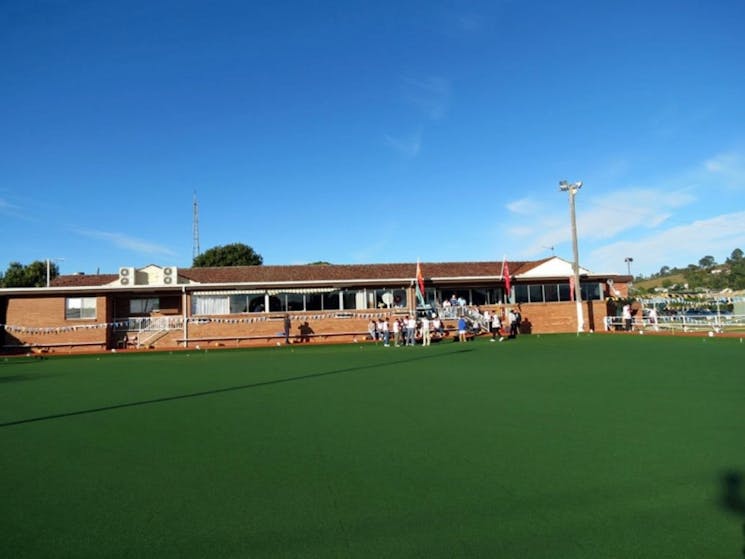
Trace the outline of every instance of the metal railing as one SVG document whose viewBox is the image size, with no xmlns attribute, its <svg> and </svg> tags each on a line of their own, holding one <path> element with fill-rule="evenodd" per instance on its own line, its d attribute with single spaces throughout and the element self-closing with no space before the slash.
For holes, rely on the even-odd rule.
<svg viewBox="0 0 745 559">
<path fill-rule="evenodd" d="M 175 317 L 164 317 L 132 317 L 116 320 L 117 328 L 120 331 L 136 333 L 136 337 L 134 343 L 136 347 L 146 346 L 170 331 L 183 329 L 183 317 L 179 316 Z"/>
<path fill-rule="evenodd" d="M 630 331 L 636 331 L 685 332 L 703 332 L 726 333 L 745 332 L 745 315 L 718 314 L 696 315 L 662 315 L 652 322 L 648 317 L 640 318 L 633 318 L 630 325 Z M 621 317 L 607 317 L 605 327 L 609 331 L 629 331 L 629 326 Z"/>
</svg>

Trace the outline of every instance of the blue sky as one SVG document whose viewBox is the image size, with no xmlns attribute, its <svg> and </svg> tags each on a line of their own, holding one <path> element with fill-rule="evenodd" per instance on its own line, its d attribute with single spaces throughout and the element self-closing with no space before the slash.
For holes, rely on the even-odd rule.
<svg viewBox="0 0 745 559">
<path fill-rule="evenodd" d="M 576 199 L 581 264 L 592 271 L 626 273 L 625 257 L 633 257 L 632 273 L 651 274 L 665 266 L 685 266 L 711 254 L 720 262 L 745 244 L 745 7 L 743 1 L 608 2 L 576 1 L 397 2 L 95 1 L 3 1 L 0 21 L 0 271 L 10 263 L 58 258 L 61 273 L 115 273 L 120 266 L 192 265 L 192 196 L 198 196 L 201 250 L 238 241 L 252 246 L 270 264 L 493 260 L 572 256 L 567 195 L 558 191 L 559 179 L 585 182 Z"/>
</svg>

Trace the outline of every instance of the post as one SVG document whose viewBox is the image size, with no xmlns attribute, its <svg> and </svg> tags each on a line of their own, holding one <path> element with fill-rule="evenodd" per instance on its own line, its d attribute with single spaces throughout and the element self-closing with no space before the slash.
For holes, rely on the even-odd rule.
<svg viewBox="0 0 745 559">
<path fill-rule="evenodd" d="M 51 277 L 50 270 L 52 261 L 64 261 L 64 258 L 47 258 L 45 259 L 46 269 L 46 287 L 50 287 Z"/>
<path fill-rule="evenodd" d="M 577 332 L 580 333 L 584 331 L 584 323 L 579 268 L 578 244 L 575 211 L 575 196 L 577 192 L 583 185 L 581 181 L 570 184 L 565 181 L 560 181 L 560 190 L 568 192 L 569 198 L 570 215 L 573 255 L 573 262 L 574 292 L 576 305 L 577 321 Z"/>
</svg>

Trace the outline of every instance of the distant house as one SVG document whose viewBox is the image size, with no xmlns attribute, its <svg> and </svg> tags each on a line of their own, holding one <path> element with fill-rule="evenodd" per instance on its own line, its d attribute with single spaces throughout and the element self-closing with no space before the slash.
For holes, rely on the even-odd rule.
<svg viewBox="0 0 745 559">
<path fill-rule="evenodd" d="M 57 277 L 49 288 L 0 288 L 0 331 L 4 350 L 35 348 L 58 352 L 133 347 L 180 348 L 215 345 L 238 346 L 273 343 L 282 338 L 282 320 L 288 314 L 293 324 L 292 337 L 302 324 L 312 327 L 315 339 L 350 341 L 364 336 L 368 320 L 416 313 L 415 263 L 392 264 L 260 266 L 201 268 L 179 268 L 172 266 L 121 267 L 117 274 L 69 275 Z M 453 313 L 442 306 L 453 297 L 465 302 L 469 312 L 488 310 L 503 312 L 509 307 L 519 305 L 527 329 L 532 332 L 573 332 L 577 330 L 576 305 L 571 298 L 571 263 L 555 257 L 536 261 L 513 261 L 506 264 L 511 274 L 507 293 L 502 262 L 473 262 L 421 263 L 427 307 L 448 318 Z M 629 276 L 594 274 L 581 268 L 581 288 L 586 331 L 604 323 L 607 297 L 625 293 Z"/>
</svg>

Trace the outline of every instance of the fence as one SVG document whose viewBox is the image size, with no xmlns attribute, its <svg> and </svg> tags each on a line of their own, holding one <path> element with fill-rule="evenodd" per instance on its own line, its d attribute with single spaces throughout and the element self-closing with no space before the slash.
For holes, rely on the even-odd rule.
<svg viewBox="0 0 745 559">
<path fill-rule="evenodd" d="M 693 315 L 679 314 L 681 315 L 662 315 L 657 318 L 656 322 L 650 321 L 648 317 L 631 319 L 630 330 L 635 331 L 656 331 L 673 333 L 680 332 L 745 333 L 745 315 L 719 314 Z M 629 331 L 628 326 L 621 317 L 606 317 L 606 331 Z"/>
</svg>

